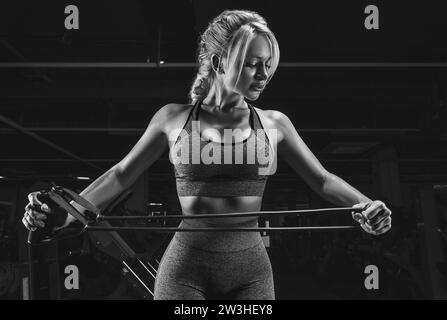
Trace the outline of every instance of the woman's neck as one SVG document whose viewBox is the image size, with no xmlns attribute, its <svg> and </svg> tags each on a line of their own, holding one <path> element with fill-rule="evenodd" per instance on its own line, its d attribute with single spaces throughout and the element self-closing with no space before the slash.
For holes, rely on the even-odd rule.
<svg viewBox="0 0 447 320">
<path fill-rule="evenodd" d="M 220 111 L 224 112 L 228 112 L 237 109 L 248 109 L 248 105 L 245 102 L 244 98 L 239 94 L 233 92 L 231 93 L 223 91 L 217 92 L 216 88 L 213 86 L 208 94 L 202 103 L 206 105 L 212 106 Z"/>
</svg>

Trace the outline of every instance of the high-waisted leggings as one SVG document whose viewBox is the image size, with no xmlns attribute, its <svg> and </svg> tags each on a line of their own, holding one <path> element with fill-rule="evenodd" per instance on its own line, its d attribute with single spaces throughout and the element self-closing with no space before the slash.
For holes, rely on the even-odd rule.
<svg viewBox="0 0 447 320">
<path fill-rule="evenodd" d="M 177 232 L 172 239 L 161 260 L 155 281 L 154 300 L 192 300 L 215 299 L 258 300 L 271 300 L 275 299 L 272 268 L 269 257 L 259 232 Z M 183 220 L 179 227 L 183 228 L 198 227 L 205 227 L 199 220 L 189 221 Z M 257 227 L 257 220 L 236 225 L 242 227 Z"/>
</svg>

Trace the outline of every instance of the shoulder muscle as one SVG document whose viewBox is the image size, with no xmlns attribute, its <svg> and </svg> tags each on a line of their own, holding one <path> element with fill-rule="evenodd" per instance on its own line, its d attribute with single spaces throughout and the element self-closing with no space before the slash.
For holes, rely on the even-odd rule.
<svg viewBox="0 0 447 320">
<path fill-rule="evenodd" d="M 326 169 L 321 164 L 300 136 L 292 122 L 288 116 L 281 112 L 276 110 L 268 110 L 263 112 L 265 117 L 272 127 L 278 130 L 278 152 L 283 159 L 300 175 L 314 190 L 318 190 L 328 173 Z"/>
</svg>

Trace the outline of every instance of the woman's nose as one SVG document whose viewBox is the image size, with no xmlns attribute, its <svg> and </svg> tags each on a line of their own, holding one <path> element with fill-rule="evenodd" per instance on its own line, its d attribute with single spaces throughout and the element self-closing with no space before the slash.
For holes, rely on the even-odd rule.
<svg viewBox="0 0 447 320">
<path fill-rule="evenodd" d="M 256 78 L 260 80 L 264 80 L 267 79 L 268 76 L 267 69 L 265 66 L 262 66 L 257 69 Z"/>
</svg>

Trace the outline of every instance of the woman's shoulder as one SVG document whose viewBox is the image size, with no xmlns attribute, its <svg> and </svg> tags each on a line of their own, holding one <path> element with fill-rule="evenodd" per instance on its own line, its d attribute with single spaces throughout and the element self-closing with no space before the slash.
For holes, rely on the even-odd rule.
<svg viewBox="0 0 447 320">
<path fill-rule="evenodd" d="M 283 141 L 285 137 L 291 133 L 291 132 L 296 131 L 294 125 L 286 114 L 281 111 L 273 109 L 264 110 L 264 109 L 255 108 L 260 118 L 265 130 L 274 130 L 276 133 L 276 139 L 277 143 Z"/>
<path fill-rule="evenodd" d="M 186 119 L 193 107 L 193 105 L 188 104 L 170 103 L 161 107 L 156 113 L 153 118 L 158 121 L 162 121 L 165 123 L 180 121 L 184 118 Z"/>
<path fill-rule="evenodd" d="M 183 127 L 194 105 L 186 104 L 172 103 L 168 103 L 159 109 L 154 116 L 152 120 L 160 124 L 165 132 L 170 132 L 174 129 Z"/>
<path fill-rule="evenodd" d="M 180 115 L 184 113 L 188 113 L 192 109 L 193 105 L 189 104 L 169 103 L 159 109 L 157 112 L 160 116 L 171 117 L 175 117 Z"/>
<path fill-rule="evenodd" d="M 255 107 L 255 109 L 261 119 L 261 121 L 265 127 L 273 129 L 278 129 L 278 128 L 283 126 L 286 122 L 290 121 L 288 117 L 282 112 L 278 110 L 272 109 L 267 109 L 269 110 L 262 109 Z"/>
</svg>

